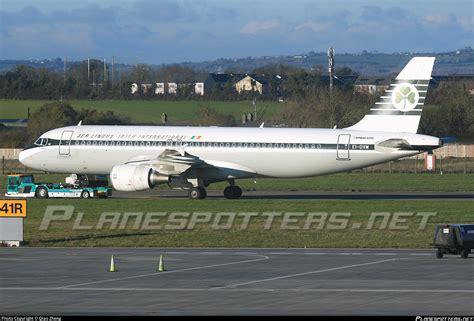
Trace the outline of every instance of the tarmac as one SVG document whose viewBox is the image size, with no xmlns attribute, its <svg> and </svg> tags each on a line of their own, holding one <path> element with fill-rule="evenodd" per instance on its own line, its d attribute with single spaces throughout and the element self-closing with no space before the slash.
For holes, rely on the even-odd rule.
<svg viewBox="0 0 474 321">
<path fill-rule="evenodd" d="M 328 192 L 306 191 L 255 191 L 243 191 L 242 199 L 256 199 L 309 200 L 313 199 L 320 200 L 474 200 L 474 192 L 360 192 L 356 191 L 350 192 Z M 160 198 L 177 199 L 188 198 L 187 191 L 181 190 L 153 190 L 148 190 L 132 192 L 124 192 L 114 191 L 112 198 L 141 199 L 147 199 Z M 207 198 L 213 199 L 220 198 L 224 198 L 222 191 L 210 190 L 207 193 Z"/>
<path fill-rule="evenodd" d="M 449 315 L 453 316 L 474 315 L 474 255 L 467 259 L 447 255 L 442 259 L 436 259 L 434 250 L 362 249 L 188 249 L 130 248 L 0 248 L 0 310 L 2 315 L 231 315 L 397 315 L 430 316 Z M 157 272 L 160 253 L 164 255 L 165 272 Z M 114 255 L 116 272 L 108 272 L 111 255 Z"/>
</svg>

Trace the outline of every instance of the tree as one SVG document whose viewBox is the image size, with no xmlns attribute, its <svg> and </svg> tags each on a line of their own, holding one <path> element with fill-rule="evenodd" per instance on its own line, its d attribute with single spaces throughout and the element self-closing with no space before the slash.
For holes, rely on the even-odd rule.
<svg viewBox="0 0 474 321">
<path fill-rule="evenodd" d="M 78 114 L 69 103 L 53 102 L 44 105 L 30 116 L 28 123 L 27 131 L 30 141 L 34 141 L 38 137 L 47 131 L 55 128 L 78 124 Z"/>
</svg>

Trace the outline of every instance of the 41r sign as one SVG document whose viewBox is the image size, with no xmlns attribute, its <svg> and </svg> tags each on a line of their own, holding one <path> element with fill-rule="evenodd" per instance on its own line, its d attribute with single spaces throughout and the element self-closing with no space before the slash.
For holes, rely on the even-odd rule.
<svg viewBox="0 0 474 321">
<path fill-rule="evenodd" d="M 0 217 L 26 217 L 27 209 L 27 207 L 26 200 L 0 200 Z"/>
</svg>

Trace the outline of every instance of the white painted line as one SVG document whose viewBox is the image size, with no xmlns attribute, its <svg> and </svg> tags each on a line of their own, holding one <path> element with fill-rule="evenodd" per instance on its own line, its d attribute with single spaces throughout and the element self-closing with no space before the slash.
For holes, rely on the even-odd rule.
<svg viewBox="0 0 474 321">
<path fill-rule="evenodd" d="M 5 291 L 86 291 L 94 292 L 99 291 L 125 291 L 148 292 L 201 292 L 214 291 L 232 292 L 236 291 L 241 292 L 312 292 L 354 292 L 377 293 L 470 293 L 468 294 L 474 293 L 474 290 L 470 289 L 391 289 L 387 289 L 339 288 L 300 289 L 270 288 L 158 288 L 145 288 L 123 287 L 81 287 L 67 288 L 29 287 L 0 287 L 0 290 Z"/>
<path fill-rule="evenodd" d="M 378 261 L 359 264 L 350 265 L 339 267 L 327 269 L 312 271 L 297 274 L 287 275 L 264 279 L 251 281 L 243 283 L 234 284 L 222 287 L 216 287 L 216 289 L 223 288 L 231 288 L 258 283 L 273 281 L 284 279 L 301 276 L 321 273 L 334 271 L 352 268 L 371 265 L 394 261 L 398 260 L 400 259 L 388 259 L 386 260 Z"/>
<path fill-rule="evenodd" d="M 373 255 L 382 256 L 394 256 L 398 254 L 394 253 L 376 253 Z"/>
<path fill-rule="evenodd" d="M 341 253 L 338 255 L 361 255 L 364 253 Z"/>
<path fill-rule="evenodd" d="M 268 254 L 273 255 L 292 255 L 296 253 L 288 252 L 271 252 Z"/>
<path fill-rule="evenodd" d="M 304 255 L 327 255 L 327 253 L 326 253 L 320 252 L 322 253 L 304 253 Z"/>
<path fill-rule="evenodd" d="M 413 256 L 432 256 L 432 254 L 424 253 L 416 254 L 418 253 L 411 253 L 408 255 Z"/>
<path fill-rule="evenodd" d="M 234 262 L 202 266 L 195 267 L 177 270 L 160 272 L 156 272 L 147 274 L 138 275 L 127 277 L 111 279 L 89 282 L 58 287 L 58 289 L 62 289 L 75 287 L 79 287 L 85 285 L 97 284 L 109 282 L 119 281 L 139 278 L 157 275 L 162 275 L 183 272 L 188 271 L 199 270 L 216 267 L 233 265 L 240 264 L 255 262 L 259 261 L 268 260 L 269 258 L 268 256 L 258 255 L 260 258 L 248 260 Z"/>
<path fill-rule="evenodd" d="M 234 255 L 258 255 L 258 253 L 254 252 L 237 252 L 233 253 L 230 254 Z"/>
</svg>

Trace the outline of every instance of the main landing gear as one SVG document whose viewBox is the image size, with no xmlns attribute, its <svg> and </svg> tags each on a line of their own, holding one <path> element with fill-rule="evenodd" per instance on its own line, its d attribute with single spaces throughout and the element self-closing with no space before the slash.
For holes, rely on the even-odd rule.
<svg viewBox="0 0 474 321">
<path fill-rule="evenodd" d="M 239 199 L 242 195 L 242 190 L 240 187 L 233 185 L 229 185 L 231 186 L 227 186 L 224 190 L 224 196 L 228 199 Z"/>
<path fill-rule="evenodd" d="M 224 190 L 224 196 L 228 199 L 239 199 L 242 195 L 242 189 L 238 186 L 234 185 L 234 181 L 232 180 L 233 181 L 229 181 L 231 185 L 227 186 Z M 188 190 L 188 197 L 193 200 L 206 198 L 207 194 L 207 193 L 204 187 L 194 187 Z"/>
<path fill-rule="evenodd" d="M 207 194 L 206 190 L 202 187 L 192 187 L 188 192 L 188 197 L 191 199 L 202 199 L 206 198 Z"/>
</svg>

